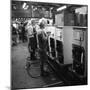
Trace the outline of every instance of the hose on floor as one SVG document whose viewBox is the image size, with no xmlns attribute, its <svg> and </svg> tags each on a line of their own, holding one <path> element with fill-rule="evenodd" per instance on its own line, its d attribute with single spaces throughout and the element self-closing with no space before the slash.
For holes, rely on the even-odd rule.
<svg viewBox="0 0 90 90">
<path fill-rule="evenodd" d="M 40 68 L 40 65 L 39 66 L 39 67 L 35 67 L 35 65 L 36 63 L 37 65 L 41 63 L 40 62 L 39 60 L 31 61 L 29 56 L 28 58 L 27 56 L 27 58 L 26 61 L 27 59 L 26 64 L 26 69 L 29 76 L 33 78 L 37 78 L 41 76 L 39 75 L 33 76 L 35 75 L 31 74 L 31 70 L 36 68 Z M 34 67 L 31 66 L 33 66 L 34 64 Z"/>
</svg>

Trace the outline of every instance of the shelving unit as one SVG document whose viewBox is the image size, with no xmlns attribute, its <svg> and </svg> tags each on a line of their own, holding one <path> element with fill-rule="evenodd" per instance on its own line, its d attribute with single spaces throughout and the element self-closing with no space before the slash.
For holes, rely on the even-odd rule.
<svg viewBox="0 0 90 90">
<path fill-rule="evenodd" d="M 76 28 L 81 29 L 87 29 L 88 27 L 77 26 L 73 26 L 73 28 L 78 29 Z"/>
<path fill-rule="evenodd" d="M 78 11 L 77 9 L 80 20 L 75 22 L 79 22 L 79 26 L 75 26 L 77 25 L 73 26 L 73 33 L 75 34 L 73 38 L 73 43 L 76 47 L 77 48 L 72 47 L 72 50 L 76 50 L 77 54 L 78 53 L 80 53 L 80 56 L 79 54 L 76 56 L 75 55 L 75 53 L 71 54 L 74 56 L 73 60 L 73 64 L 72 67 L 73 67 L 72 71 L 77 77 L 82 78 L 86 78 L 87 76 L 87 31 L 88 29 L 87 24 L 86 25 L 84 21 L 88 21 L 87 20 L 86 18 L 82 18 L 86 20 L 83 20 L 81 18 L 81 14 L 83 17 L 82 13 L 83 15 L 84 13 L 84 17 L 87 13 L 87 7 L 81 7 L 81 9 L 80 7 Z M 76 59 L 75 57 L 76 57 L 80 57 L 80 61 L 79 58 Z M 77 47 L 78 48 L 80 48 L 79 52 L 78 50 Z M 82 9 L 85 8 L 85 10 Z M 81 71 L 80 69 L 81 67 Z M 81 50 L 81 53 L 80 52 Z"/>
</svg>

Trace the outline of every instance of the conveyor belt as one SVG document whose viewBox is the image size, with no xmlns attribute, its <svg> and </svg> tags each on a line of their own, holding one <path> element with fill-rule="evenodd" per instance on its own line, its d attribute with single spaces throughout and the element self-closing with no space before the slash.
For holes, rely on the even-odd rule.
<svg viewBox="0 0 90 90">
<path fill-rule="evenodd" d="M 55 60 L 52 60 L 48 55 L 49 60 L 48 58 L 48 63 L 49 65 L 59 78 L 62 79 L 62 80 L 65 86 L 66 85 L 83 85 L 84 81 L 83 78 L 81 81 L 80 78 L 77 77 L 74 73 L 69 71 L 68 68 L 70 65 L 62 65 L 58 64 Z"/>
</svg>

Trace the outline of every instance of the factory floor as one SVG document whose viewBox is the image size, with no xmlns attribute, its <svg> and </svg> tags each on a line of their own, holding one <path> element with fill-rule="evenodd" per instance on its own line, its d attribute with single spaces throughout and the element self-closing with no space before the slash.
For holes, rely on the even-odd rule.
<svg viewBox="0 0 90 90">
<path fill-rule="evenodd" d="M 49 85 L 53 86 L 53 83 L 56 83 L 56 87 L 58 84 L 58 86 L 62 86 L 63 85 L 63 81 L 55 75 L 53 74 L 55 73 L 52 73 L 49 75 L 45 77 L 39 76 L 40 74 L 40 68 L 33 69 L 33 68 L 28 70 L 28 72 L 25 68 L 26 63 L 26 59 L 29 55 L 29 54 L 27 46 L 27 43 L 21 43 L 17 45 L 16 45 L 11 48 L 11 85 L 13 89 L 23 89 L 38 88 L 47 87 Z M 34 78 L 30 76 L 30 73 L 35 76 L 38 78 Z"/>
</svg>

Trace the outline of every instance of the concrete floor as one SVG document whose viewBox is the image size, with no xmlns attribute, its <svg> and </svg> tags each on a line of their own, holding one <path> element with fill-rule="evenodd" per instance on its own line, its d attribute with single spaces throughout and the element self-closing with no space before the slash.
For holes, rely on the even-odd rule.
<svg viewBox="0 0 90 90">
<path fill-rule="evenodd" d="M 42 77 L 34 78 L 30 77 L 29 73 L 28 75 L 26 68 L 25 70 L 26 59 L 29 55 L 27 47 L 27 43 L 23 43 L 25 44 L 20 44 L 16 46 L 13 46 L 11 50 L 12 51 L 11 55 L 12 53 L 11 58 L 11 66 L 12 64 L 11 73 L 11 78 L 12 76 L 11 80 L 11 84 L 12 88 L 21 89 L 25 89 L 29 88 L 27 89 L 32 88 L 40 88 L 53 82 L 57 82 L 57 81 L 61 83 L 63 82 L 59 80 L 61 79 L 59 79 L 57 78 L 52 75 L 51 75 L 48 77 Z M 32 69 L 33 73 L 32 74 L 34 73 L 35 75 L 35 73 L 39 75 L 40 74 L 40 70 L 39 69 L 35 71 L 33 70 Z"/>
</svg>

